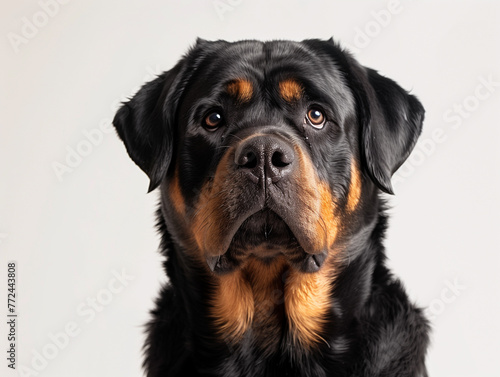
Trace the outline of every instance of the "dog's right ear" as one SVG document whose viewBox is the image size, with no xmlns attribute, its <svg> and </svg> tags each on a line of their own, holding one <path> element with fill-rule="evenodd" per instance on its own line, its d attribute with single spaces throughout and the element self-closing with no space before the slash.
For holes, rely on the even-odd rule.
<svg viewBox="0 0 500 377">
<path fill-rule="evenodd" d="M 185 81 L 181 79 L 185 71 L 185 59 L 182 59 L 175 67 L 159 76 L 154 80 L 145 84 L 129 101 L 123 104 L 114 117 L 113 123 L 119 136 L 124 143 L 130 157 L 150 178 L 149 192 L 155 189 L 166 175 L 173 153 L 173 141 L 176 109 Z"/>
</svg>

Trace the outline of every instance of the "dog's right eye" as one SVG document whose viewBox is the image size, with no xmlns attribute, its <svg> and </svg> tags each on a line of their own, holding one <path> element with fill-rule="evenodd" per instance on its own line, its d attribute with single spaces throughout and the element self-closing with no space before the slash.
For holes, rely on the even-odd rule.
<svg viewBox="0 0 500 377">
<path fill-rule="evenodd" d="M 214 131 L 222 124 L 223 118 L 221 112 L 217 111 L 213 111 L 206 116 L 204 120 L 204 127 L 209 131 Z"/>
</svg>

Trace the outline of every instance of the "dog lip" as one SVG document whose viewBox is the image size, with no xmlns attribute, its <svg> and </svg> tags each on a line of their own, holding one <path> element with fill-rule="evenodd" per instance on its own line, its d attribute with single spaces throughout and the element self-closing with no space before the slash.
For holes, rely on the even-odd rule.
<svg viewBox="0 0 500 377">
<path fill-rule="evenodd" d="M 231 241 L 227 249 L 233 248 L 240 249 L 251 248 L 255 247 L 258 251 L 262 245 L 266 249 L 266 245 L 271 249 L 283 249 L 300 247 L 305 254 L 313 256 L 316 264 L 320 267 L 324 261 L 325 257 L 325 249 L 323 248 L 316 250 L 311 243 L 307 243 L 307 238 L 302 236 L 300 224 L 294 224 L 288 220 L 279 212 L 275 210 L 276 206 L 266 204 L 263 208 L 245 217 L 232 236 Z M 289 216 L 287 218 L 293 221 L 293 217 Z"/>
<path fill-rule="evenodd" d="M 245 241 L 252 240 L 257 244 L 267 243 L 285 246 L 291 242 L 297 242 L 295 236 L 281 216 L 272 210 L 267 205 L 264 208 L 252 214 L 244 219 L 237 231 L 233 236 L 232 241 L 240 241 L 238 232 L 243 231 L 245 234 Z"/>
<path fill-rule="evenodd" d="M 264 195 L 262 198 L 257 200 L 248 207 L 244 213 L 240 214 L 232 223 L 228 224 L 224 231 L 223 237 L 220 239 L 220 243 L 217 248 L 217 250 L 209 249 L 201 247 L 206 258 L 217 258 L 226 254 L 230 247 L 234 237 L 244 222 L 253 215 L 266 207 Z M 215 268 L 215 262 L 211 259 L 210 264 Z"/>
<path fill-rule="evenodd" d="M 288 227 L 285 221 L 277 214 L 268 207 L 264 202 L 255 206 L 254 208 L 243 215 L 235 222 L 231 228 L 226 231 L 225 236 L 217 252 L 211 251 L 205 251 L 204 256 L 208 265 L 211 270 L 216 272 L 230 267 L 236 264 L 236 263 L 228 258 L 228 252 L 236 239 L 238 234 L 245 222 L 260 212 L 268 211 L 278 218 Z M 287 241 L 292 242 L 292 241 L 298 243 L 290 228 L 287 229 L 291 234 L 292 237 L 287 238 Z M 264 238 L 263 242 L 267 241 L 265 238 L 267 234 Z M 286 246 L 284 242 L 282 246 Z"/>
<path fill-rule="evenodd" d="M 296 221 L 296 214 L 292 211 L 286 206 L 278 203 L 274 201 L 269 201 L 269 208 L 280 217 L 283 221 L 288 227 L 295 238 L 297 242 L 307 254 L 312 255 L 316 255 L 324 253 L 324 248 L 319 248 L 315 241 L 307 232 L 303 231 L 302 224 Z M 328 245 L 324 245 L 325 248 Z"/>
</svg>

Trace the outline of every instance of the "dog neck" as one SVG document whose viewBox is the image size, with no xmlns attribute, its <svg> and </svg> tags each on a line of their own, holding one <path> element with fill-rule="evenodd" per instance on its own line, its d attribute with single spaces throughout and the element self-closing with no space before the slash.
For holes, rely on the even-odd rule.
<svg viewBox="0 0 500 377">
<path fill-rule="evenodd" d="M 213 319 L 218 333 L 225 341 L 233 344 L 242 340 L 248 332 L 260 340 L 259 345 L 265 353 L 277 349 L 283 335 L 302 348 L 307 350 L 314 347 L 323 340 L 322 335 L 331 305 L 331 294 L 334 270 L 334 264 L 328 260 L 322 270 L 313 274 L 299 272 L 289 267 L 284 257 L 278 257 L 268 263 L 253 259 L 249 260 L 243 268 L 230 274 L 216 277 L 215 293 L 211 302 L 210 314 Z"/>
</svg>

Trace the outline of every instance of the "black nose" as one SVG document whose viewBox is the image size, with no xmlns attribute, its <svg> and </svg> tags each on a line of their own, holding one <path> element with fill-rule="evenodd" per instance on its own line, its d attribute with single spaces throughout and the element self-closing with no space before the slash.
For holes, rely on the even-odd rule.
<svg viewBox="0 0 500 377">
<path fill-rule="evenodd" d="M 248 138 L 242 141 L 238 146 L 235 153 L 235 164 L 246 173 L 249 179 L 257 183 L 262 178 L 268 178 L 274 183 L 287 176 L 293 171 L 295 156 L 293 146 L 286 140 L 282 137 L 277 135 L 259 135 Z"/>
</svg>

